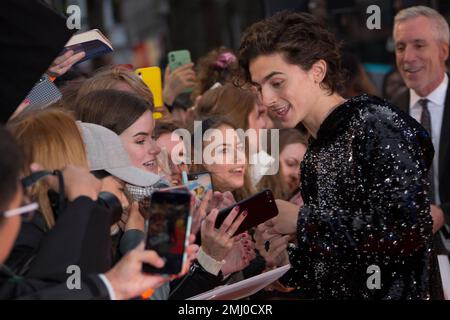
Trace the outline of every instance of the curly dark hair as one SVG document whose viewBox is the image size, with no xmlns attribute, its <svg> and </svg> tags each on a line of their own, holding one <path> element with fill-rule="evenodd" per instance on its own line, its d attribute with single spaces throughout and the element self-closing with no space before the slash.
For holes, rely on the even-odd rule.
<svg viewBox="0 0 450 320">
<path fill-rule="evenodd" d="M 327 64 L 327 71 L 325 77 L 320 85 L 332 94 L 340 88 L 343 82 L 341 66 L 340 51 L 340 45 L 336 40 L 334 35 L 326 28 L 324 24 L 308 13 L 300 13 L 289 11 L 281 11 L 273 16 L 254 24 L 247 29 L 242 36 L 241 41 L 238 58 L 239 64 L 242 70 L 242 77 L 245 82 L 251 82 L 251 78 L 249 70 L 250 61 L 261 55 L 268 55 L 276 53 L 281 53 L 287 63 L 294 64 L 299 66 L 306 71 L 310 70 L 314 63 L 320 60 L 324 60 Z"/>
</svg>

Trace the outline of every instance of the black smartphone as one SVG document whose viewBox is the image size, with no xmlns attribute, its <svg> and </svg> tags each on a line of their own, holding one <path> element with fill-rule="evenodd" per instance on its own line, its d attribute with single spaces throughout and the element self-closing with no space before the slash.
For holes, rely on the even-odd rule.
<svg viewBox="0 0 450 320">
<path fill-rule="evenodd" d="M 173 275 L 181 273 L 183 265 L 187 258 L 186 250 L 189 243 L 189 238 L 191 226 L 191 217 L 190 213 L 191 199 L 191 194 L 188 192 L 172 191 L 168 192 L 160 191 L 155 191 L 152 195 L 151 199 L 146 240 L 146 249 L 156 251 L 161 258 L 165 261 L 165 266 L 161 269 L 145 264 L 143 268 L 143 272 Z"/>
<path fill-rule="evenodd" d="M 188 182 L 187 186 L 189 190 L 194 191 L 197 198 L 201 200 L 203 199 L 203 198 L 209 190 L 213 190 L 213 187 L 211 173 L 206 171 L 201 172 L 193 173 L 188 174 Z"/>
<path fill-rule="evenodd" d="M 227 208 L 220 210 L 216 219 L 215 227 L 219 228 L 228 215 L 235 206 L 239 206 L 240 212 L 247 211 L 248 214 L 236 232 L 235 235 L 242 233 L 278 215 L 278 209 L 272 192 L 269 188 L 262 191 Z"/>
</svg>

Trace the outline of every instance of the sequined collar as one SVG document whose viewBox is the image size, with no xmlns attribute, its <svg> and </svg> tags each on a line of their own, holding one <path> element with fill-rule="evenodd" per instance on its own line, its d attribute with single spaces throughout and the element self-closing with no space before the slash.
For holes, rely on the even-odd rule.
<svg viewBox="0 0 450 320">
<path fill-rule="evenodd" d="M 316 140 L 323 136 L 326 136 L 332 134 L 336 134 L 339 128 L 344 129 L 345 125 L 348 121 L 349 117 L 349 112 L 354 109 L 357 104 L 368 100 L 369 96 L 367 95 L 360 95 L 362 96 L 353 97 L 347 100 L 332 110 L 322 123 L 317 133 L 317 138 Z"/>
</svg>

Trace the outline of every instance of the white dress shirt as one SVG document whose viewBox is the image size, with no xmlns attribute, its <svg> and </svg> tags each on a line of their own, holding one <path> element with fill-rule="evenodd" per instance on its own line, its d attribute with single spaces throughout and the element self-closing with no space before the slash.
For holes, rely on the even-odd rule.
<svg viewBox="0 0 450 320">
<path fill-rule="evenodd" d="M 418 101 L 421 99 L 428 99 L 428 107 L 431 119 L 432 140 L 435 151 L 434 160 L 433 158 L 434 186 L 435 202 L 438 206 L 440 204 L 439 187 L 439 165 L 438 167 L 439 159 L 439 146 L 443 116 L 445 105 L 445 101 L 448 84 L 448 77 L 446 73 L 440 85 L 426 97 L 420 97 L 414 90 L 410 89 L 410 114 L 414 119 L 420 123 L 422 108 Z"/>
</svg>

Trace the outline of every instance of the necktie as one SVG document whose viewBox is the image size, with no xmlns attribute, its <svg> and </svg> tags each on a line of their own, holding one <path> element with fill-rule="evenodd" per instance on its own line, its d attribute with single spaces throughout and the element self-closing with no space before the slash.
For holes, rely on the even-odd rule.
<svg viewBox="0 0 450 320">
<path fill-rule="evenodd" d="M 432 131 L 431 118 L 430 113 L 428 107 L 428 99 L 423 99 L 419 100 L 419 102 L 420 106 L 421 104 L 422 110 L 420 120 L 421 125 L 427 130 L 429 134 L 431 139 L 432 135 Z M 429 174 L 430 190 L 430 195 L 431 203 L 434 204 L 435 202 L 434 181 L 433 162 L 428 173 Z"/>
</svg>

